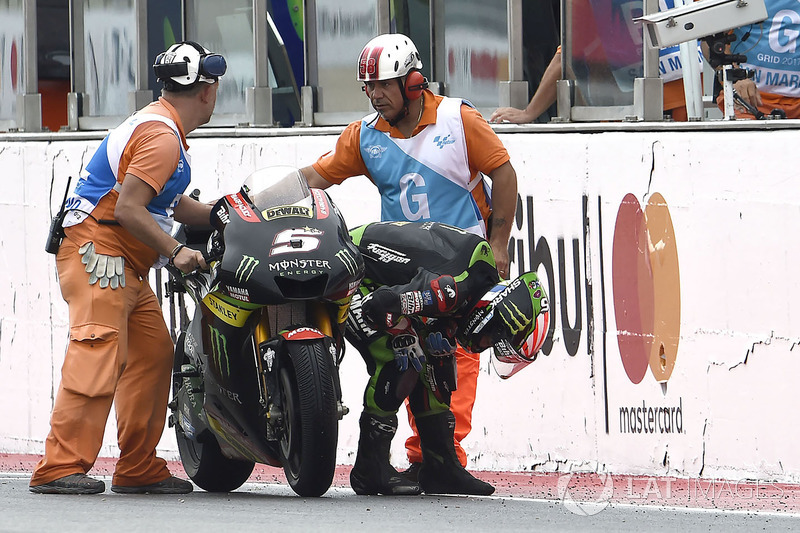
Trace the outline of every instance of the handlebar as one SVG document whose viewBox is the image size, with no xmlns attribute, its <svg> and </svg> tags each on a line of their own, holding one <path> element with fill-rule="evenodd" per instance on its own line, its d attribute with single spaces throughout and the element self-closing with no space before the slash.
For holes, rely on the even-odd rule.
<svg viewBox="0 0 800 533">
<path fill-rule="evenodd" d="M 215 239 L 210 241 L 211 245 L 211 249 L 209 251 L 208 249 L 200 250 L 203 256 L 205 262 L 208 264 L 213 261 L 217 261 L 222 259 L 224 254 L 224 248 L 218 240 Z"/>
</svg>

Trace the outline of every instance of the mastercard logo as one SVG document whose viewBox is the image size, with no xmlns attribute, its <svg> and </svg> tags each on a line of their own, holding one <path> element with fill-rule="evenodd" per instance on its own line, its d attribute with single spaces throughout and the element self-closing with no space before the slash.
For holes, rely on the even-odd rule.
<svg viewBox="0 0 800 533">
<path fill-rule="evenodd" d="M 643 380 L 649 368 L 656 382 L 667 382 L 675 366 L 680 335 L 680 283 L 678 254 L 674 230 L 668 206 L 661 193 L 653 193 L 643 208 L 634 194 L 627 194 L 623 199 L 617 214 L 613 242 L 612 265 L 613 299 L 617 328 L 617 339 L 622 362 L 626 373 L 632 383 L 637 384 Z"/>
</svg>

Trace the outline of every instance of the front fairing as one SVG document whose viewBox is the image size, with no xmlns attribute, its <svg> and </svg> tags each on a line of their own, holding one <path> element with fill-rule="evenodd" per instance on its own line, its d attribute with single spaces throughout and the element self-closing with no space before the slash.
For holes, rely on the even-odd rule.
<svg viewBox="0 0 800 533">
<path fill-rule="evenodd" d="M 223 229 L 219 236 L 224 242 L 224 255 L 214 268 L 213 287 L 226 296 L 240 301 L 258 305 L 277 304 L 292 300 L 320 299 L 327 301 L 338 301 L 349 297 L 356 289 L 364 274 L 363 258 L 351 240 L 341 215 L 324 190 L 310 189 L 294 180 L 283 180 L 258 192 L 252 190 L 257 183 L 249 178 L 240 192 L 224 198 L 225 215 L 218 223 Z"/>
</svg>

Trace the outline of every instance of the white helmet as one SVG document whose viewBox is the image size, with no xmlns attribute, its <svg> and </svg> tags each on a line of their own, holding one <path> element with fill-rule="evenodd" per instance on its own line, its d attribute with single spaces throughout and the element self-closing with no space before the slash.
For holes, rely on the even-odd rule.
<svg viewBox="0 0 800 533">
<path fill-rule="evenodd" d="M 157 56 L 153 67 L 157 78 L 163 82 L 166 90 L 171 91 L 179 91 L 188 89 L 194 86 L 199 82 L 214 83 L 226 72 L 227 67 L 225 59 L 222 55 L 213 53 L 197 43 L 192 41 L 184 41 L 173 45 Z"/>
<path fill-rule="evenodd" d="M 403 77 L 410 71 L 422 69 L 422 63 L 416 47 L 410 38 L 402 34 L 384 34 L 374 38 L 367 43 L 360 54 L 358 65 L 357 80 L 363 82 L 385 80 Z"/>
</svg>

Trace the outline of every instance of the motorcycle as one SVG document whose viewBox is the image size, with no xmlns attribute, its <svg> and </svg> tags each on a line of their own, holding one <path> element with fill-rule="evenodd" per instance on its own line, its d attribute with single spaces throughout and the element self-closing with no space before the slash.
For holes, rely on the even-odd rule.
<svg viewBox="0 0 800 533">
<path fill-rule="evenodd" d="M 330 488 L 334 474 L 339 421 L 349 411 L 342 401 L 339 368 L 344 352 L 344 325 L 351 298 L 364 275 L 364 259 L 351 241 L 341 213 L 324 190 L 310 188 L 298 170 L 291 167 L 270 167 L 251 173 L 238 193 L 225 196 L 217 202 L 212 211 L 213 232 L 198 232 L 181 226 L 175 234 L 178 241 L 203 251 L 211 270 L 187 275 L 170 266 L 170 302 L 180 295 L 181 327 L 176 343 L 170 421 L 175 430 L 181 462 L 192 481 L 208 492 L 227 492 L 237 489 L 249 478 L 256 462 L 282 468 L 292 489 L 300 496 L 320 496 Z M 191 320 L 182 296 L 187 293 L 195 303 Z"/>
</svg>

